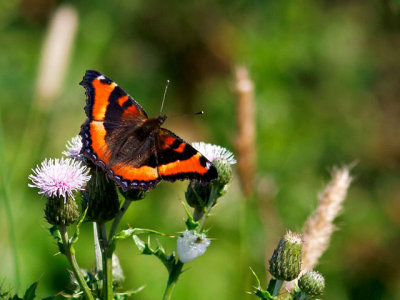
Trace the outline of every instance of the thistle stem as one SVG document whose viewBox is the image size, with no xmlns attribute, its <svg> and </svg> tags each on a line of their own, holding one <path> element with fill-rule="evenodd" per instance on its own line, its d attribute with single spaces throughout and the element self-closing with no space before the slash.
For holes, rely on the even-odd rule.
<svg viewBox="0 0 400 300">
<path fill-rule="evenodd" d="M 101 250 L 102 263 L 103 285 L 103 300 L 113 300 L 113 289 L 112 266 L 112 256 L 114 251 L 113 242 L 114 236 L 118 227 L 120 221 L 127 210 L 132 201 L 126 199 L 124 203 L 115 217 L 110 229 L 109 234 L 107 240 L 107 234 L 105 224 L 101 224 L 97 223 L 97 233 Z"/>
<path fill-rule="evenodd" d="M 169 272 L 169 276 L 166 288 L 162 299 L 165 300 L 170 300 L 174 289 L 180 274 L 182 273 L 182 268 L 184 264 L 180 261 L 178 259 L 177 263 L 174 264 L 172 268 Z"/>
<path fill-rule="evenodd" d="M 102 256 L 102 274 L 103 284 L 102 299 L 107 300 L 112 300 L 113 298 L 112 272 L 112 251 L 109 251 L 109 244 L 107 239 L 107 235 L 105 223 L 97 223 L 97 227 L 100 245 Z"/>
<path fill-rule="evenodd" d="M 100 244 L 99 240 L 98 229 L 97 229 L 98 227 L 96 222 L 93 222 L 93 228 L 94 244 L 96 261 L 94 262 L 96 263 L 95 266 L 96 272 L 102 271 L 102 256 Z"/>
<path fill-rule="evenodd" d="M 283 283 L 283 281 L 281 280 L 276 280 L 276 285 L 275 283 L 274 289 L 272 293 L 272 296 L 276 296 L 278 295 Z"/>
<path fill-rule="evenodd" d="M 118 227 L 120 221 L 127 210 L 132 201 L 125 199 L 124 203 L 115 217 L 111 227 L 110 230 L 108 238 L 109 242 L 111 243 Z"/>
<path fill-rule="evenodd" d="M 75 256 L 75 250 L 73 246 L 70 242 L 68 237 L 68 233 L 66 229 L 65 225 L 59 225 L 59 228 L 63 243 L 64 247 L 65 254 L 75 276 L 75 277 L 79 284 L 84 295 L 85 299 L 90 300 L 94 300 L 94 299 L 91 293 L 90 289 L 87 284 L 80 269 Z"/>
<path fill-rule="evenodd" d="M 293 300 L 303 300 L 308 299 L 308 297 L 304 292 L 300 291 L 301 292 L 295 293 L 294 297 L 293 295 Z"/>
<path fill-rule="evenodd" d="M 214 186 L 216 185 L 212 185 L 209 199 L 208 204 L 206 208 L 206 211 L 202 217 L 201 216 L 200 224 L 197 230 L 199 231 L 197 232 L 201 232 L 201 231 L 208 216 L 212 207 L 213 207 L 216 201 L 217 197 L 217 188 Z"/>
<path fill-rule="evenodd" d="M 278 279 L 271 279 L 268 286 L 267 290 L 271 295 L 272 296 L 278 296 L 279 293 L 283 283 L 283 281 Z"/>
</svg>

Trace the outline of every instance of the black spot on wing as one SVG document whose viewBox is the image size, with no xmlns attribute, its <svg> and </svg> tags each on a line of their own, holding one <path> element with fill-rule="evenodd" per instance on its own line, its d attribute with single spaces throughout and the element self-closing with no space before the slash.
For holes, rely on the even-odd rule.
<svg viewBox="0 0 400 300">
<path fill-rule="evenodd" d="M 173 149 L 177 149 L 183 142 L 178 139 L 176 139 L 169 147 Z"/>
<path fill-rule="evenodd" d="M 129 107 L 133 105 L 133 102 L 129 99 L 123 103 L 122 108 L 125 110 L 129 108 Z"/>
</svg>

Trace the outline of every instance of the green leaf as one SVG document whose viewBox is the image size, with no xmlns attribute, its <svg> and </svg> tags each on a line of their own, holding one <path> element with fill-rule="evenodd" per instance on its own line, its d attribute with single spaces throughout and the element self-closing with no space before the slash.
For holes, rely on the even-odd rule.
<svg viewBox="0 0 400 300">
<path fill-rule="evenodd" d="M 278 298 L 273 296 L 267 291 L 265 290 L 260 289 L 262 288 L 257 288 L 255 292 L 253 293 L 261 299 L 268 300 L 274 300 Z"/>
<path fill-rule="evenodd" d="M 250 268 L 250 269 L 254 276 L 257 282 L 257 287 L 260 288 L 261 286 L 260 281 L 257 275 L 251 267 Z"/>
<path fill-rule="evenodd" d="M 172 269 L 175 264 L 177 260 L 174 252 L 172 255 L 167 256 L 164 249 L 161 245 L 159 245 L 154 249 L 151 248 L 150 238 L 149 237 L 148 242 L 145 242 L 138 237 L 139 236 L 134 235 L 132 237 L 141 254 L 148 255 L 153 255 L 155 256 L 164 264 L 168 271 Z"/>
<path fill-rule="evenodd" d="M 139 250 L 139 251 L 143 253 L 144 250 L 146 246 L 145 242 L 142 241 L 138 236 L 134 235 L 133 234 L 132 238 L 134 242 Z"/>
<path fill-rule="evenodd" d="M 122 240 L 134 236 L 132 235 L 147 234 L 155 234 L 161 236 L 172 237 L 170 236 L 158 231 L 150 229 L 134 228 L 128 228 L 130 229 L 123 230 L 116 235 L 115 235 L 114 239 L 118 240 Z"/>
<path fill-rule="evenodd" d="M 78 240 L 79 235 L 80 231 L 80 227 L 84 220 L 88 209 L 88 207 L 86 207 L 85 211 L 81 215 L 78 220 L 77 224 L 76 225 L 74 234 L 71 239 L 70 243 L 73 244 L 77 242 Z"/>
<path fill-rule="evenodd" d="M 57 226 L 53 226 L 49 228 L 50 233 L 55 240 L 56 240 L 58 248 L 60 253 L 65 254 L 64 246 L 63 243 L 62 239 L 61 234 Z"/>
<path fill-rule="evenodd" d="M 254 276 L 256 280 L 257 284 L 256 290 L 252 293 L 257 296 L 261 299 L 272 300 L 277 298 L 273 296 L 266 290 L 264 290 L 261 288 L 261 284 L 259 279 L 257 275 L 251 267 L 250 268 L 250 269 Z"/>
<path fill-rule="evenodd" d="M 184 203 L 182 203 L 183 205 L 188 218 L 187 219 L 185 222 L 186 226 L 188 230 L 196 230 L 197 227 L 199 227 L 200 223 L 196 221 L 194 221 L 194 219 L 192 215 L 189 211 L 187 207 Z"/>
<path fill-rule="evenodd" d="M 39 282 L 34 282 L 25 292 L 24 297 L 23 295 L 23 300 L 33 300 L 36 296 L 35 294 L 38 283 Z"/>
<path fill-rule="evenodd" d="M 130 229 L 123 230 L 114 236 L 114 237 L 110 245 L 110 249 L 114 250 L 116 246 L 116 242 L 119 240 L 123 240 L 127 238 L 132 237 L 133 238 L 135 243 L 139 249 L 142 253 L 143 254 L 153 254 L 151 253 L 144 253 L 145 244 L 139 242 L 141 241 L 137 236 L 137 235 L 142 234 L 155 234 L 160 236 L 171 237 L 172 237 L 161 232 L 154 230 L 150 229 L 134 228 L 128 228 Z"/>
<path fill-rule="evenodd" d="M 121 299 L 126 299 L 126 298 L 139 293 L 140 292 L 146 287 L 144 286 L 142 286 L 135 290 L 122 292 L 120 293 L 116 293 L 114 297 L 114 299 L 123 300 Z"/>
</svg>

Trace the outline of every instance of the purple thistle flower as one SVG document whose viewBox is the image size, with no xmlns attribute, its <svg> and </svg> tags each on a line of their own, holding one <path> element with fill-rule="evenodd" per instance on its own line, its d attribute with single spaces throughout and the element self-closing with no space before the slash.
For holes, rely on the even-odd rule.
<svg viewBox="0 0 400 300">
<path fill-rule="evenodd" d="M 80 158 L 80 152 L 83 145 L 82 144 L 82 140 L 80 136 L 78 135 L 69 140 L 66 145 L 67 151 L 63 151 L 62 154 L 70 158 Z"/>
<path fill-rule="evenodd" d="M 214 162 L 214 160 L 218 159 L 223 161 L 230 165 L 232 165 L 236 163 L 233 153 L 228 150 L 227 149 L 220 146 L 206 143 L 202 142 L 194 142 L 196 143 L 192 143 L 192 146 L 207 158 L 209 161 Z"/>
<path fill-rule="evenodd" d="M 73 192 L 78 190 L 82 190 L 84 185 L 90 178 L 86 166 L 82 166 L 81 162 L 68 158 L 66 159 L 63 158 L 59 159 L 46 159 L 38 166 L 33 170 L 32 168 L 33 173 L 28 177 L 32 182 L 32 184 L 28 184 L 29 187 L 34 187 L 39 188 L 39 194 L 43 194 L 49 197 L 64 197 L 65 200 L 68 196 L 74 199 Z"/>
</svg>

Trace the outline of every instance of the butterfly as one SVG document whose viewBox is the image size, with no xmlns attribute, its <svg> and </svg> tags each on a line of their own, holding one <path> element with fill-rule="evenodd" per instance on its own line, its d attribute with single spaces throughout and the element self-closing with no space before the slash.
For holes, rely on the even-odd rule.
<svg viewBox="0 0 400 300">
<path fill-rule="evenodd" d="M 172 181 L 188 179 L 208 183 L 217 178 L 218 174 L 216 169 L 210 161 L 182 139 L 167 129 L 161 127 L 167 118 L 164 114 L 154 118 L 148 118 L 147 113 L 135 100 L 113 81 L 98 71 L 88 70 L 80 84 L 86 89 L 86 101 L 85 112 L 88 119 L 82 124 L 80 133 L 83 145 L 81 153 L 95 164 L 103 169 L 121 188 L 125 192 L 131 189 L 138 189 L 147 190 L 154 187 L 162 180 Z"/>
</svg>

